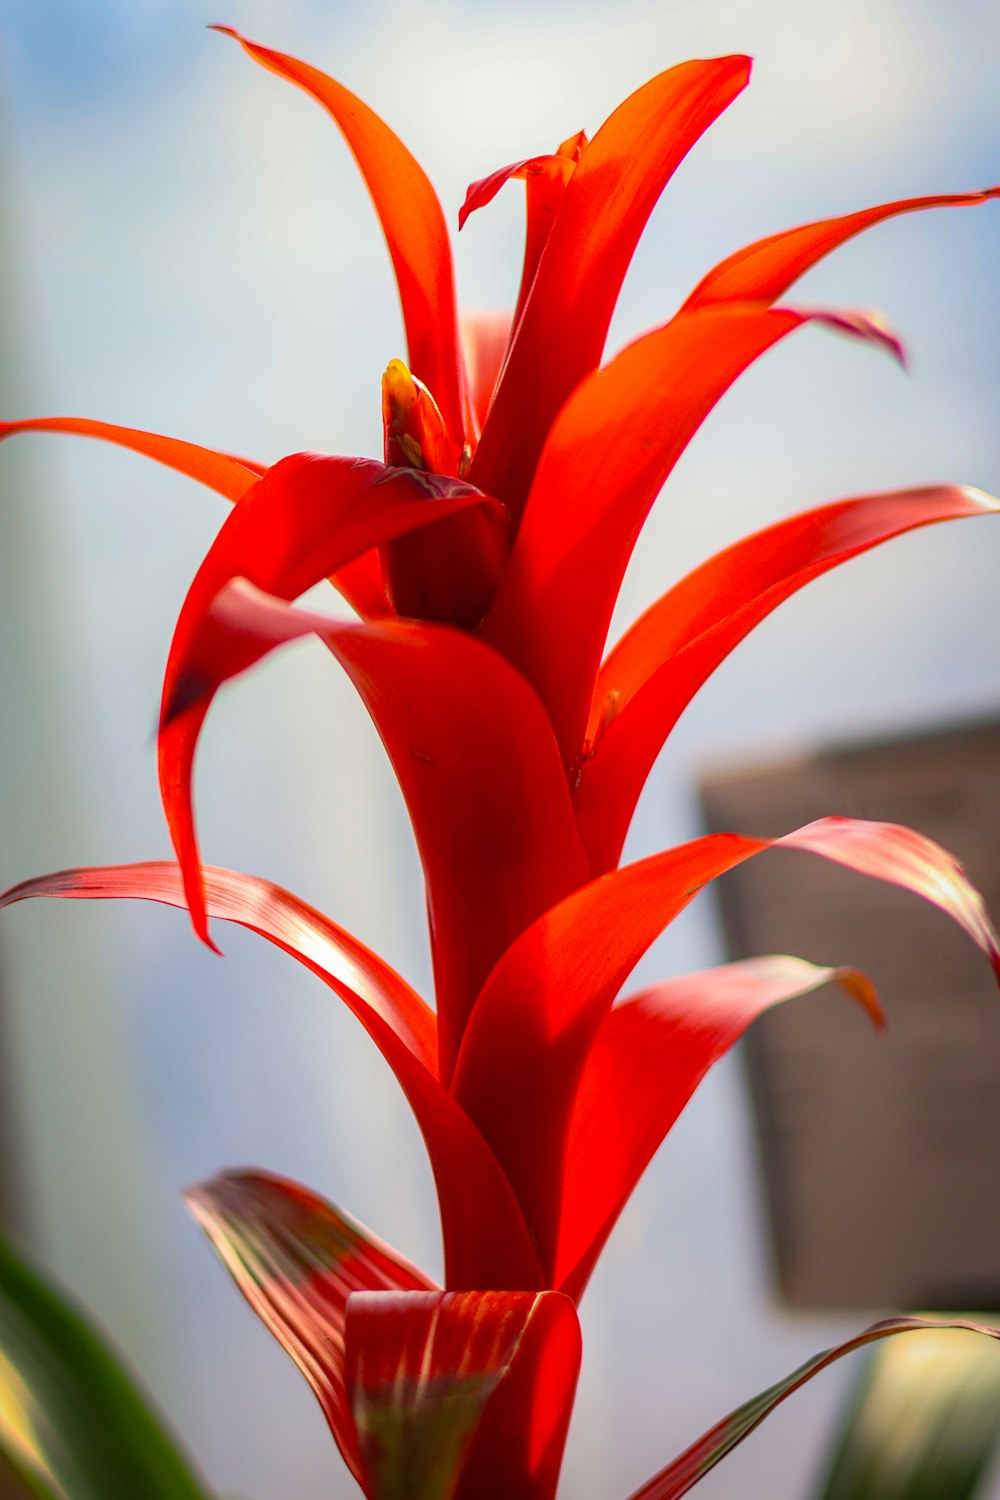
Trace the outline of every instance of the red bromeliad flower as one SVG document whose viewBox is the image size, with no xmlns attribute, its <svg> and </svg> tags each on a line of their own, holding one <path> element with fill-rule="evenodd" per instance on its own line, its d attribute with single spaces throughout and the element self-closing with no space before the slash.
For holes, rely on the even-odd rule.
<svg viewBox="0 0 1000 1500">
<path fill-rule="evenodd" d="M 427 178 L 389 128 L 343 87 L 307 65 L 239 38 L 249 55 L 318 99 L 339 125 L 364 175 L 385 233 L 401 297 L 410 368 L 395 359 L 383 375 L 384 461 L 298 453 L 269 467 L 147 433 L 66 417 L 4 424 L 0 437 L 31 428 L 79 432 L 131 447 L 198 478 L 236 503 L 190 586 L 165 671 L 159 744 L 161 794 L 179 862 L 62 872 L 20 885 L 6 896 L 137 897 L 185 907 L 205 941 L 212 916 L 251 927 L 311 968 L 348 1004 L 392 1066 L 428 1144 L 440 1202 L 448 1289 L 443 1292 L 305 1190 L 263 1176 L 222 1178 L 194 1194 L 195 1209 L 248 1298 L 312 1381 L 347 1462 L 370 1497 L 398 1496 L 401 1452 L 410 1495 L 552 1495 L 580 1357 L 574 1303 L 639 1176 L 706 1071 L 765 1008 L 836 979 L 880 1021 L 878 1002 L 864 975 L 773 956 L 671 980 L 619 1001 L 621 987 L 645 950 L 706 882 L 770 847 L 809 851 L 916 892 L 951 913 L 1000 969 L 998 944 L 978 897 L 949 856 L 911 829 L 830 818 L 772 840 L 713 834 L 619 869 L 623 841 L 643 784 L 669 732 L 701 683 L 762 618 L 809 580 L 891 537 L 933 522 L 996 511 L 999 502 L 971 488 L 940 486 L 843 499 L 776 524 L 716 555 L 673 586 L 602 660 L 613 608 L 636 537 L 660 488 L 701 422 L 743 369 L 802 324 L 816 322 L 902 354 L 896 337 L 871 313 L 776 308 L 791 283 L 832 249 L 883 218 L 924 207 L 980 203 L 999 190 L 899 201 L 771 236 L 733 254 L 707 274 L 675 316 L 600 365 L 616 297 L 647 216 L 683 156 L 747 83 L 747 58 L 683 63 L 638 89 L 596 133 L 498 171 L 470 188 L 459 224 L 514 176 L 525 180 L 528 235 L 515 314 L 458 320 L 445 218 Z M 389 753 L 409 808 L 425 873 L 437 1005 L 435 1013 L 380 958 L 298 899 L 262 880 L 200 866 L 190 782 L 197 739 L 217 688 L 282 643 L 316 633 L 355 682 Z M 809 1373 L 811 1366 L 725 1422 L 642 1491 L 645 1500 L 679 1496 Z M 345 622 L 292 607 L 297 596 L 328 576 L 361 619 Z"/>
</svg>

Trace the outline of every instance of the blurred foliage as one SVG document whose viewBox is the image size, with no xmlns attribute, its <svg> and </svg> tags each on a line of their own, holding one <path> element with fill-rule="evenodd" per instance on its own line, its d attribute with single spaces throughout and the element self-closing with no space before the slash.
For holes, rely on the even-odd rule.
<svg viewBox="0 0 1000 1500">
<path fill-rule="evenodd" d="M 992 1341 L 945 1329 L 932 1335 L 886 1340 L 869 1358 L 856 1389 L 826 1482 L 817 1492 L 817 1500 L 969 1500 L 980 1492 L 1000 1437 L 1000 1351 Z M 973 1320 L 990 1324 L 996 1316 L 972 1314 Z"/>
<path fill-rule="evenodd" d="M 0 1446 L 0 1500 L 59 1500 L 56 1491 L 12 1452 L 8 1453 Z M 0 1422 L 3 1422 L 3 1413 L 0 1407 Z"/>
<path fill-rule="evenodd" d="M 210 1493 L 197 1478 L 114 1355 L 80 1315 L 5 1244 L 0 1242 L 0 1494 L 13 1500 L 210 1500 Z"/>
</svg>

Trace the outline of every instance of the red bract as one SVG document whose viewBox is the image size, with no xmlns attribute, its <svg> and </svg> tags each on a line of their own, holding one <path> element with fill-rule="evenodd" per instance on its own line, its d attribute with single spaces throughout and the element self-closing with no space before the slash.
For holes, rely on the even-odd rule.
<svg viewBox="0 0 1000 1500">
<path fill-rule="evenodd" d="M 229 1173 L 191 1191 L 188 1201 L 249 1302 L 299 1365 L 318 1397 L 343 1457 L 370 1500 L 501 1500 L 549 1500 L 555 1491 L 580 1361 L 580 1328 L 570 1299 L 553 1292 L 442 1292 L 361 1226 L 301 1187 L 260 1173 Z"/>
<path fill-rule="evenodd" d="M 764 1009 L 836 980 L 880 1022 L 879 1004 L 865 976 L 779 956 L 725 966 L 618 998 L 639 957 L 708 881 L 768 849 L 805 850 L 925 896 L 956 919 L 1000 971 L 1000 950 L 980 900 L 950 856 L 917 833 L 891 825 L 827 818 L 772 840 L 716 834 L 617 869 L 640 790 L 669 732 L 699 686 L 761 619 L 811 579 L 894 536 L 935 522 L 996 512 L 999 502 L 973 489 L 942 485 L 844 499 L 777 523 L 719 554 L 673 585 L 603 660 L 610 620 L 633 547 L 655 498 L 692 436 L 739 374 L 787 335 L 812 322 L 902 355 L 897 337 L 872 313 L 776 308 L 773 302 L 826 253 L 882 218 L 926 207 L 980 203 L 999 190 L 901 201 L 772 236 L 730 256 L 705 277 L 675 316 L 600 365 L 616 297 L 645 221 L 677 165 L 748 80 L 746 58 L 683 63 L 636 91 L 597 132 L 492 173 L 471 187 L 459 223 L 515 178 L 526 182 L 527 242 L 515 313 L 467 320 L 463 357 L 445 218 L 427 178 L 389 128 L 348 91 L 306 64 L 238 38 L 251 57 L 308 92 L 333 116 L 358 162 L 381 221 L 398 283 L 410 367 L 395 359 L 382 377 L 383 461 L 298 453 L 269 468 L 144 433 L 63 418 L 6 425 L 0 436 L 33 427 L 104 437 L 190 473 L 236 502 L 185 597 L 166 666 L 159 739 L 160 789 L 179 863 L 70 871 L 24 883 L 5 896 L 137 897 L 188 908 L 202 938 L 216 916 L 254 929 L 308 966 L 350 1006 L 394 1070 L 425 1136 L 441 1205 L 447 1292 L 441 1292 L 304 1190 L 257 1176 L 222 1179 L 194 1194 L 196 1210 L 250 1302 L 311 1379 L 347 1462 L 372 1500 L 411 1496 L 552 1495 L 576 1376 L 576 1301 L 633 1187 L 705 1072 Z M 217 689 L 285 642 L 316 634 L 355 683 L 390 756 L 411 816 L 426 882 L 437 1013 L 372 952 L 291 895 L 263 881 L 200 866 L 190 781 L 198 737 Z M 641 1491 L 652 1498 L 680 1495 L 800 1379 L 795 1377 L 728 1421 Z M 347 622 L 293 607 L 297 597 L 328 576 L 360 618 Z"/>
</svg>

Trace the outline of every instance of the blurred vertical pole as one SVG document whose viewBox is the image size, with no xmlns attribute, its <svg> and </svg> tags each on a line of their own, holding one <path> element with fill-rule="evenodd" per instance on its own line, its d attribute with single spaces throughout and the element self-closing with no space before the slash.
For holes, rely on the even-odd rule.
<svg viewBox="0 0 1000 1500">
<path fill-rule="evenodd" d="M 141 1117 L 137 1105 L 126 996 L 112 954 L 101 949 L 94 909 L 37 905 L 6 911 L 0 922 L 0 1226 L 31 1247 L 125 1350 L 131 1362 L 162 1398 L 169 1377 L 162 1333 L 166 1320 L 161 1278 L 157 1276 L 152 1196 L 143 1181 Z M 53 847 L 65 847 L 68 857 L 88 844 L 89 809 L 79 783 L 87 694 L 73 657 L 74 637 L 64 582 L 66 575 L 46 499 L 45 456 L 32 438 L 0 446 L 0 889 L 37 872 Z M 7 417 L 33 409 L 29 385 L 31 339 L 18 258 L 18 186 L 0 107 L 0 201 L 4 206 L 4 232 L 0 239 L 0 324 L 4 331 L 0 376 L 0 414 Z"/>
</svg>

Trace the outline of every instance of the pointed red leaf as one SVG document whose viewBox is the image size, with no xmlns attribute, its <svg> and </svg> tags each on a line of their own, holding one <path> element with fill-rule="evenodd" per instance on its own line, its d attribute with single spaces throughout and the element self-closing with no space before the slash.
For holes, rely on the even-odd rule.
<svg viewBox="0 0 1000 1500">
<path fill-rule="evenodd" d="M 559 154 L 543 159 L 537 170 L 527 172 L 525 176 L 525 245 L 521 275 L 512 323 L 512 336 L 516 336 L 528 298 L 533 288 L 539 265 L 565 199 L 565 195 L 586 140 L 583 136 L 578 153 L 564 153 L 561 147 Z"/>
<path fill-rule="evenodd" d="M 511 316 L 509 312 L 465 312 L 461 316 L 461 335 L 469 378 L 469 393 L 476 436 L 481 431 L 501 369 L 511 329 Z"/>
<path fill-rule="evenodd" d="M 458 216 L 459 231 L 463 228 L 470 214 L 488 205 L 507 182 L 513 180 L 527 180 L 530 176 L 545 175 L 551 171 L 567 182 L 575 166 L 572 159 L 556 154 L 544 154 L 519 161 L 498 169 L 470 185 Z"/>
<path fill-rule="evenodd" d="M 245 584 L 233 584 L 215 601 L 187 655 L 178 662 L 177 686 L 183 697 L 189 680 L 199 693 L 213 692 L 222 681 L 282 643 L 315 632 L 339 660 L 359 690 L 390 755 L 410 813 L 425 871 L 437 986 L 442 1080 L 447 1081 L 470 1006 L 494 960 L 540 912 L 585 880 L 589 873 L 577 835 L 568 791 L 548 721 L 529 686 L 504 660 L 471 636 L 444 627 L 401 621 L 358 625 L 291 608 Z M 186 743 L 184 763 L 190 763 L 202 715 L 199 704 L 175 722 Z"/>
<path fill-rule="evenodd" d="M 696 141 L 748 82 L 749 60 L 736 57 L 680 64 L 650 81 L 617 108 L 587 147 L 563 195 L 556 220 L 546 242 L 470 475 L 474 482 L 505 499 L 517 520 L 524 505 L 546 435 L 561 405 L 579 381 L 598 366 L 623 278 L 647 219 L 670 177 Z"/>
<path fill-rule="evenodd" d="M 870 315 L 766 309 L 757 304 L 741 304 L 678 318 L 635 341 L 579 386 L 559 414 L 544 449 L 519 532 L 495 602 L 481 633 L 528 676 L 548 708 L 568 768 L 577 771 L 600 660 L 621 583 L 638 533 L 665 479 L 706 416 L 737 377 L 767 350 L 807 322 L 815 321 L 898 350 L 898 345 Z"/>
<path fill-rule="evenodd" d="M 915 528 L 946 520 L 1000 512 L 1000 501 L 968 487 L 936 486 L 870 495 L 832 503 L 792 517 L 744 539 L 710 558 L 663 595 L 626 633 L 600 668 L 587 740 L 594 750 L 583 766 L 575 800 L 581 831 L 595 869 L 615 867 L 643 784 L 670 731 L 698 689 L 739 642 L 778 605 L 817 576 L 878 545 Z"/>
<path fill-rule="evenodd" d="M 897 825 L 827 817 L 772 841 L 722 833 L 699 839 L 604 875 L 573 893 L 531 925 L 500 959 L 488 978 L 471 1014 L 451 1085 L 452 1092 L 479 1127 L 502 1164 L 522 1206 L 551 1286 L 554 1278 L 562 1174 L 568 1126 L 582 1072 L 597 1033 L 624 980 L 648 947 L 706 882 L 771 847 L 806 850 L 921 895 L 953 916 L 988 956 L 1000 980 L 1000 948 L 980 898 L 952 857 L 922 835 Z"/>
<path fill-rule="evenodd" d="M 459 230 L 463 227 L 470 213 L 487 205 L 506 182 L 515 178 L 525 180 L 526 225 L 525 248 L 521 280 L 512 325 L 516 330 L 539 264 L 563 200 L 565 191 L 588 143 L 585 133 L 581 132 L 561 144 L 557 152 L 520 161 L 500 169 L 470 186 L 459 214 Z"/>
<path fill-rule="evenodd" d="M 1000 1340 L 1000 1330 L 961 1319 L 928 1319 L 916 1317 L 895 1317 L 876 1323 L 859 1335 L 808 1360 L 790 1375 L 732 1412 L 631 1496 L 629 1500 L 679 1500 L 783 1401 L 813 1376 L 841 1357 L 877 1340 L 902 1333 L 932 1330 L 965 1330 Z"/>
<path fill-rule="evenodd" d="M 24 431 L 38 431 L 67 433 L 101 439 L 149 457 L 202 483 L 235 503 L 267 472 L 267 467 L 250 460 L 148 432 L 80 418 L 42 418 L 0 424 L 0 440 Z M 356 611 L 365 618 L 376 618 L 392 612 L 382 586 L 377 555 L 361 558 L 329 579 Z"/>
<path fill-rule="evenodd" d="M 535 1288 L 542 1284 L 537 1259 L 508 1182 L 478 1131 L 437 1081 L 434 1015 L 391 968 L 342 929 L 280 887 L 254 877 L 209 867 L 204 870 L 208 913 L 255 931 L 305 965 L 342 998 L 376 1044 L 403 1089 L 425 1140 L 438 1191 L 449 1285 L 497 1284 Z M 139 865 L 69 870 L 27 881 L 0 896 L 0 908 L 35 895 L 76 899 L 142 898 L 185 909 L 182 875 L 174 864 L 153 862 Z"/>
<path fill-rule="evenodd" d="M 582 1351 L 574 1304 L 557 1293 L 528 1294 L 488 1291 L 459 1293 L 357 1293 L 348 1301 L 346 1332 L 348 1387 L 359 1440 L 365 1492 L 370 1500 L 531 1500 L 553 1500 Z"/>
<path fill-rule="evenodd" d="M 797 279 L 826 255 L 866 229 L 895 216 L 928 208 L 976 205 L 1000 195 L 1000 187 L 992 187 L 978 192 L 920 197 L 895 201 L 857 212 L 800 226 L 768 236 L 736 251 L 708 272 L 687 299 L 680 311 L 687 312 L 723 301 L 759 299 L 774 303 Z"/>
<path fill-rule="evenodd" d="M 836 981 L 866 1008 L 878 1025 L 883 1023 L 877 997 L 868 979 L 855 969 L 818 967 L 795 957 L 775 956 L 756 958 L 661 982 L 614 1006 L 604 1017 L 585 1065 L 569 1123 L 563 1178 L 562 1206 L 555 1255 L 554 1282 L 578 1301 L 616 1220 L 648 1164 L 709 1068 L 731 1048 L 751 1023 L 767 1009 Z"/>
<path fill-rule="evenodd" d="M 173 843 L 186 878 L 188 902 L 196 932 L 208 942 L 197 871 L 198 855 L 190 813 L 189 792 L 194 742 L 209 705 L 207 698 L 186 710 L 177 690 L 181 663 L 188 663 L 204 615 L 218 591 L 235 576 L 244 576 L 260 587 L 290 599 L 384 542 L 477 505 L 502 508 L 460 482 L 386 466 L 372 460 L 299 453 L 282 459 L 249 491 L 224 524 L 192 582 L 178 618 L 165 672 L 161 729 L 158 748 L 161 793 Z"/>
<path fill-rule="evenodd" d="M 357 1291 L 428 1292 L 435 1284 L 352 1218 L 298 1184 L 259 1171 L 226 1172 L 186 1192 L 185 1199 L 250 1306 L 304 1374 L 319 1401 L 340 1450 L 353 1475 L 362 1483 L 363 1472 L 348 1388 L 345 1342 L 348 1300 Z"/>
<path fill-rule="evenodd" d="M 341 131 L 357 163 L 373 201 L 387 243 L 398 286 L 406 334 L 410 368 L 432 392 L 459 450 L 463 439 L 462 375 L 451 251 L 443 211 L 430 181 L 404 145 L 374 112 L 346 88 L 308 64 L 250 41 L 228 26 L 212 28 L 236 39 L 250 56 L 264 67 L 304 90 L 330 114 Z"/>
<path fill-rule="evenodd" d="M 429 1007 L 390 966 L 331 920 L 289 892 L 268 881 L 222 868 L 204 867 L 207 900 L 213 916 L 236 923 L 257 933 L 296 958 L 339 994 L 377 1042 L 387 1029 L 431 1074 L 437 1075 L 435 1016 Z M 185 902 L 179 866 L 171 862 L 153 861 L 138 864 L 70 869 L 26 880 L 0 895 L 0 908 L 40 896 L 73 899 L 138 899 L 155 901 L 183 910 Z"/>
<path fill-rule="evenodd" d="M 141 454 L 197 480 L 232 501 L 239 500 L 267 468 L 247 459 L 205 448 L 199 445 L 144 431 L 83 418 L 48 417 L 12 422 L 0 422 L 0 440 L 19 433 L 34 431 L 74 434 L 103 440 Z"/>
</svg>

